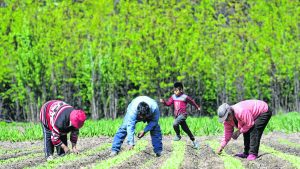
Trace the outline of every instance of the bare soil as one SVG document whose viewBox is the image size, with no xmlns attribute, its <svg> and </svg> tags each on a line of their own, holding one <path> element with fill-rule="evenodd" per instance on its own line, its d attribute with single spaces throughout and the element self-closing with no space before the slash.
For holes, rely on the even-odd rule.
<svg viewBox="0 0 300 169">
<path fill-rule="evenodd" d="M 0 142 L 1 153 L 0 154 L 0 169 L 12 168 L 13 169 L 39 166 L 47 163 L 44 157 L 43 150 L 43 143 L 41 139 L 40 141 L 22 142 L 13 143 L 11 142 Z M 186 145 L 184 155 L 184 159 L 179 168 L 187 169 L 202 168 L 208 169 L 213 168 L 224 168 L 224 162 L 205 141 L 220 140 L 221 136 L 207 136 L 205 137 L 197 137 L 197 139 L 200 144 L 200 149 L 197 150 L 192 148 L 192 143 L 187 137 L 183 137 L 181 141 L 186 142 Z M 145 150 L 135 154 L 128 159 L 112 168 L 146 168 L 151 169 L 158 168 L 173 154 L 172 141 L 172 136 L 163 136 L 163 143 L 164 149 L 161 157 L 155 157 L 151 143 L 151 139 L 148 134 L 144 139 L 150 141 Z M 235 154 L 243 151 L 243 137 L 241 136 L 237 141 L 232 140 L 225 149 L 224 151 L 231 156 L 240 160 L 245 168 L 285 168 L 289 169 L 294 167 L 289 162 L 282 159 L 273 154 L 267 153 L 260 151 L 258 160 L 250 161 L 234 157 Z M 289 154 L 300 157 L 300 148 L 282 144 L 277 140 L 284 139 L 294 143 L 300 143 L 300 133 L 287 134 L 279 132 L 274 132 L 264 135 L 263 135 L 261 143 L 283 153 Z M 104 160 L 109 159 L 110 148 L 97 152 L 89 156 L 81 158 L 75 162 L 65 162 L 56 167 L 62 169 L 90 167 Z M 92 138 L 79 138 L 78 143 L 78 149 L 82 152 L 90 150 L 105 143 L 112 143 L 112 137 L 94 137 Z M 41 156 L 33 157 L 29 157 L 33 154 L 41 154 Z M 128 151 L 123 148 L 122 151 Z M 22 160 L 18 160 L 19 157 Z"/>
</svg>

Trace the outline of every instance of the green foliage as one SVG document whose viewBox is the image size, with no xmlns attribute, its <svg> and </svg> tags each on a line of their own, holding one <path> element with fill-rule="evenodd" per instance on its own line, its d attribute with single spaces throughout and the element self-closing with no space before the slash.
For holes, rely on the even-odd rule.
<svg viewBox="0 0 300 169">
<path fill-rule="evenodd" d="M 122 115 L 129 101 L 136 95 L 148 95 L 157 99 L 170 96 L 169 91 L 174 81 L 180 81 L 184 83 L 186 92 L 194 98 L 203 106 L 203 114 L 213 114 L 216 106 L 225 101 L 232 103 L 249 98 L 267 99 L 271 106 L 277 109 L 290 110 L 297 110 L 297 99 L 299 100 L 299 33 L 298 23 L 299 17 L 299 6 L 295 0 L 263 1 L 236 1 L 232 0 L 224 1 L 211 1 L 207 0 L 199 1 L 151 1 L 147 2 L 133 1 L 88 1 L 78 2 L 69 0 L 61 1 L 25 1 L 13 0 L 5 2 L 6 6 L 0 7 L 1 22 L 0 27 L 0 97 L 6 106 L 4 108 L 9 115 L 19 120 L 37 121 L 39 109 L 44 102 L 51 99 L 62 99 L 75 106 L 82 108 L 91 114 L 93 119 L 115 117 L 115 114 Z"/>
<path fill-rule="evenodd" d="M 298 169 L 300 168 L 300 164 L 299 163 L 300 157 L 293 155 L 288 154 L 280 152 L 281 151 L 277 151 L 271 147 L 269 147 L 265 145 L 261 144 L 260 146 L 260 150 L 264 152 L 274 154 L 272 155 L 278 156 L 278 157 L 290 162 L 294 167 Z"/>
<path fill-rule="evenodd" d="M 224 167 L 227 169 L 241 169 L 245 168 L 240 160 L 239 160 L 235 158 L 223 151 L 221 155 L 218 156 L 223 160 L 224 164 Z M 215 140 L 213 141 L 207 141 L 207 142 L 213 150 L 216 150 L 218 148 L 219 144 L 220 143 Z"/>
<path fill-rule="evenodd" d="M 40 124 L 30 123 L 10 123 L 0 122 L 0 141 L 13 141 L 38 140 L 42 140 L 43 136 L 42 132 L 42 128 Z M 84 125 L 80 130 L 80 137 L 107 136 L 113 137 L 124 120 L 119 118 L 114 120 L 99 120 L 97 121 L 87 120 Z M 218 122 L 218 117 L 214 116 L 213 118 L 205 117 L 196 118 L 196 117 L 187 117 L 187 123 L 191 131 L 197 136 L 215 135 L 219 135 L 223 133 L 223 124 Z M 300 114 L 296 112 L 285 114 L 273 115 L 264 132 L 280 131 L 288 133 L 296 132 L 300 132 L 299 123 L 300 118 Z M 159 122 L 161 129 L 163 135 L 176 135 L 172 126 L 174 118 L 168 117 L 160 118 Z M 144 129 L 147 123 L 139 122 L 141 123 L 137 123 L 135 130 L 136 134 Z M 182 135 L 186 135 L 182 130 Z"/>
<path fill-rule="evenodd" d="M 121 152 L 116 156 L 107 160 L 103 161 L 92 167 L 95 168 L 108 169 L 112 167 L 122 163 L 124 161 L 125 161 L 132 156 L 137 153 L 143 150 L 145 150 L 148 143 L 148 142 L 144 140 L 139 140 L 141 141 L 138 141 L 133 150 L 129 151 Z"/>
<path fill-rule="evenodd" d="M 180 167 L 180 165 L 184 159 L 186 144 L 185 142 L 177 142 L 173 141 L 172 143 L 173 151 L 170 157 L 162 164 L 161 168 L 164 169 L 176 169 Z"/>
</svg>

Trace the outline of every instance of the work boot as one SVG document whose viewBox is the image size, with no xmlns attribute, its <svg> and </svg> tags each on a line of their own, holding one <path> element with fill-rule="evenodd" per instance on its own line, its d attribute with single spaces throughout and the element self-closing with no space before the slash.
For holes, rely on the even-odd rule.
<svg viewBox="0 0 300 169">
<path fill-rule="evenodd" d="M 116 156 L 118 153 L 117 151 L 112 151 L 109 156 L 112 157 Z"/>
<path fill-rule="evenodd" d="M 197 141 L 193 141 L 193 148 L 195 149 L 199 149 L 199 143 Z"/>
<path fill-rule="evenodd" d="M 156 157 L 160 157 L 161 156 L 161 152 L 157 152 L 156 155 Z"/>
<path fill-rule="evenodd" d="M 181 136 L 177 136 L 177 134 L 173 139 L 173 141 L 179 141 L 181 138 Z"/>
</svg>

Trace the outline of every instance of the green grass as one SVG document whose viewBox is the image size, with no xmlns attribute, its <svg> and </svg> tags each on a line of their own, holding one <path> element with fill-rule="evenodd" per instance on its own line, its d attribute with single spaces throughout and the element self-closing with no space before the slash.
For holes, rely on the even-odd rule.
<svg viewBox="0 0 300 169">
<path fill-rule="evenodd" d="M 223 152 L 219 155 L 218 156 L 222 159 L 224 163 L 224 167 L 227 169 L 243 169 L 244 167 L 241 161 L 229 155 L 223 150 Z M 220 146 L 219 142 L 218 142 L 214 140 L 215 141 L 207 141 L 207 142 L 210 146 L 211 147 L 215 150 Z"/>
<path fill-rule="evenodd" d="M 75 154 L 71 154 L 61 157 L 56 158 L 51 161 L 48 161 L 44 164 L 42 164 L 38 166 L 33 167 L 33 168 L 38 169 L 48 169 L 57 168 L 59 165 L 67 163 L 76 161 L 82 158 L 90 156 L 98 152 L 106 149 L 110 147 L 112 145 L 109 143 L 105 143 L 95 148 L 88 150 L 77 155 Z"/>
<path fill-rule="evenodd" d="M 268 146 L 261 144 L 260 146 L 260 150 L 267 153 L 270 153 L 276 156 L 289 162 L 295 167 L 298 169 L 300 169 L 300 157 L 284 153 L 276 150 Z"/>
<path fill-rule="evenodd" d="M 300 148 L 300 144 L 298 143 L 291 142 L 288 140 L 280 138 L 279 140 L 278 138 L 278 142 L 281 144 L 287 145 L 291 147 L 298 148 Z"/>
<path fill-rule="evenodd" d="M 185 150 L 186 146 L 186 143 L 181 141 L 173 141 L 172 144 L 173 150 L 171 155 L 163 164 L 161 168 L 162 169 L 175 169 L 179 168 L 181 164 L 184 159 Z"/>
<path fill-rule="evenodd" d="M 14 163 L 20 161 L 26 160 L 28 159 L 32 159 L 43 156 L 44 153 L 33 153 L 35 154 L 30 154 L 23 156 L 11 158 L 4 160 L 0 160 L 0 165 L 4 165 L 10 163 Z"/>
<path fill-rule="evenodd" d="M 120 152 L 117 156 L 111 158 L 106 160 L 104 160 L 94 166 L 93 167 L 93 168 L 102 169 L 108 169 L 112 167 L 116 166 L 127 160 L 132 156 L 137 153 L 143 150 L 145 150 L 148 143 L 149 142 L 145 140 L 141 140 L 137 142 L 133 150 Z"/>
<path fill-rule="evenodd" d="M 42 130 L 40 123 L 10 123 L 0 122 L 0 141 L 15 141 L 38 140 L 43 139 Z M 108 119 L 109 120 L 102 119 L 97 121 L 89 120 L 86 121 L 84 126 L 80 130 L 80 137 L 107 136 L 113 137 L 122 123 L 123 119 L 119 118 L 114 120 Z M 217 116 L 211 117 L 187 117 L 187 123 L 191 131 L 197 136 L 214 135 L 218 135 L 223 133 L 223 125 L 218 122 Z M 266 128 L 265 132 L 280 131 L 287 133 L 298 132 L 300 131 L 300 127 L 299 123 L 300 119 L 300 113 L 293 112 L 291 113 L 283 114 L 279 114 L 272 117 L 269 123 Z M 163 135 L 174 135 L 175 133 L 172 126 L 174 119 L 173 117 L 162 117 L 159 122 Z M 137 123 L 136 129 L 136 133 L 142 130 L 146 125 L 146 123 L 139 122 L 141 123 Z M 182 131 L 183 135 L 186 134 Z"/>
</svg>

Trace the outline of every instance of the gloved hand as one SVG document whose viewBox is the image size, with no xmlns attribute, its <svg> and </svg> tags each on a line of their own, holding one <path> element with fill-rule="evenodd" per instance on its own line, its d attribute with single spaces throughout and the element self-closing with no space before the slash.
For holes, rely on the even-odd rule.
<svg viewBox="0 0 300 169">
<path fill-rule="evenodd" d="M 139 132 L 137 137 L 140 139 L 141 138 L 146 134 L 144 133 L 146 132 L 143 131 Z"/>
</svg>

